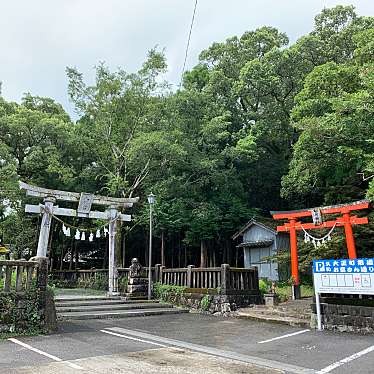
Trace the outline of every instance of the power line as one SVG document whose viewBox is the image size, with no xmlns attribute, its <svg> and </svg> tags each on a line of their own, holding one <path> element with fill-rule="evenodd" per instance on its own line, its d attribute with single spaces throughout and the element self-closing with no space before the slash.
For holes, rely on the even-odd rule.
<svg viewBox="0 0 374 374">
<path fill-rule="evenodd" d="M 190 27 L 187 44 L 186 48 L 184 61 L 183 65 L 179 87 L 181 87 L 182 83 L 183 75 L 184 74 L 187 60 L 190 43 L 192 31 L 194 23 L 196 12 L 198 0 L 195 0 L 194 11 L 193 9 L 193 14 Z"/>
</svg>

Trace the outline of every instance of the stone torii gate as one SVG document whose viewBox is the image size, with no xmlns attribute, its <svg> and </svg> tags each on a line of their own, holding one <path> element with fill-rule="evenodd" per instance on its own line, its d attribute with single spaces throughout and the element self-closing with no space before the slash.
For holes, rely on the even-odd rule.
<svg viewBox="0 0 374 374">
<path fill-rule="evenodd" d="M 25 212 L 30 213 L 42 214 L 42 219 L 37 250 L 37 257 L 46 257 L 48 245 L 52 216 L 58 216 L 79 217 L 83 218 L 107 220 L 109 228 L 109 283 L 108 287 L 109 295 L 118 295 L 118 275 L 116 267 L 115 248 L 116 242 L 115 238 L 116 232 L 117 221 L 131 221 L 131 215 L 124 214 L 120 213 L 120 209 L 132 207 L 134 203 L 138 202 L 140 198 L 118 198 L 95 195 L 87 193 L 79 193 L 48 189 L 30 185 L 23 182 L 19 182 L 20 188 L 26 191 L 26 196 L 41 198 L 43 199 L 44 204 L 35 205 L 25 204 Z M 78 203 L 78 209 L 60 208 L 54 204 L 57 200 Z M 106 207 L 106 211 L 91 211 L 92 205 L 98 205 Z"/>
</svg>

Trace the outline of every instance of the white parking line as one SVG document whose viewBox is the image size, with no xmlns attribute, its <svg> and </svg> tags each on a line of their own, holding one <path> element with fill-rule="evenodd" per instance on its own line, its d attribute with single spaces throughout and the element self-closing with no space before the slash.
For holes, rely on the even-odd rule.
<svg viewBox="0 0 374 374">
<path fill-rule="evenodd" d="M 316 370 L 271 360 L 242 354 L 230 351 L 227 351 L 211 347 L 168 338 L 134 330 L 131 330 L 119 327 L 111 327 L 106 329 L 118 333 L 129 335 L 132 337 L 140 338 L 157 342 L 163 343 L 169 346 L 183 348 L 198 352 L 204 353 L 215 356 L 239 361 L 249 363 L 255 365 L 284 371 L 288 373 L 299 374 L 316 374 Z"/>
<path fill-rule="evenodd" d="M 168 347 L 165 345 L 161 344 L 150 341 L 137 338 L 136 338 L 129 336 L 121 334 L 116 333 L 109 331 L 104 330 L 100 330 L 101 332 L 119 337 L 124 338 L 131 340 L 142 342 L 149 344 L 151 344 L 162 347 Z"/>
<path fill-rule="evenodd" d="M 297 335 L 305 333 L 310 331 L 310 329 L 306 329 L 297 332 L 284 335 L 269 339 L 257 342 L 259 343 L 257 344 L 261 344 L 270 342 L 286 338 Z"/>
<path fill-rule="evenodd" d="M 65 361 L 57 357 L 46 352 L 40 350 L 20 341 L 17 339 L 13 338 L 9 338 L 8 340 L 25 348 L 56 361 L 65 363 L 72 368 L 79 370 L 84 370 L 84 368 L 77 365 L 68 361 Z"/>
<path fill-rule="evenodd" d="M 374 351 L 374 345 L 373 345 L 361 351 L 334 363 L 318 371 L 318 374 L 324 374 L 328 373 L 337 368 L 347 363 L 356 359 L 373 351 Z"/>
</svg>

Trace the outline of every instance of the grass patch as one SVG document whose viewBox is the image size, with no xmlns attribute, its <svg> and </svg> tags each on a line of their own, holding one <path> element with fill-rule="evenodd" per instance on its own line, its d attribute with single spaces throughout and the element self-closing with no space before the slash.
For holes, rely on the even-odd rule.
<svg viewBox="0 0 374 374">
<path fill-rule="evenodd" d="M 283 285 L 281 286 L 276 286 L 276 293 L 281 301 L 286 301 L 292 297 L 292 291 L 291 286 L 287 285 Z M 314 296 L 314 290 L 313 286 L 309 285 L 301 285 L 300 288 L 301 293 L 301 297 L 310 297 Z"/>
</svg>

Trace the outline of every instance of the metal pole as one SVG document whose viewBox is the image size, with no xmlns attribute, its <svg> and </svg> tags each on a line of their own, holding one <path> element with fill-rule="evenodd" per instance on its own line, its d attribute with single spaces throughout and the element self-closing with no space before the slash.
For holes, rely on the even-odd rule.
<svg viewBox="0 0 374 374">
<path fill-rule="evenodd" d="M 318 292 L 315 293 L 316 301 L 317 318 L 317 322 L 318 330 L 321 331 L 322 329 L 321 313 L 320 304 L 320 297 Z"/>
<path fill-rule="evenodd" d="M 149 257 L 148 276 L 148 300 L 151 300 L 152 293 L 151 289 L 152 277 L 151 269 L 152 261 L 152 205 L 154 204 L 150 204 L 150 222 L 149 241 Z"/>
</svg>

